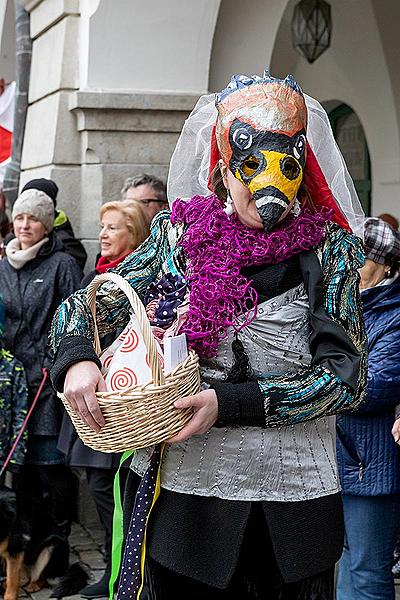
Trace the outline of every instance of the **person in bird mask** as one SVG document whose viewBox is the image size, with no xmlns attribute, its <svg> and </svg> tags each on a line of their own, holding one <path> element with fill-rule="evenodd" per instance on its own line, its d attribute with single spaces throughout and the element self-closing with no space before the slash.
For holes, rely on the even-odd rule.
<svg viewBox="0 0 400 600">
<path fill-rule="evenodd" d="M 137 450 L 130 468 L 142 477 L 134 509 L 129 502 L 125 504 L 127 534 L 116 598 L 141 598 L 145 566 L 154 599 L 210 598 L 333 599 L 334 566 L 343 548 L 343 518 L 335 455 L 335 414 L 353 410 L 363 399 L 366 371 L 366 343 L 359 292 L 358 270 L 364 262 L 361 241 L 357 236 L 363 225 L 363 214 L 354 187 L 332 133 L 326 113 L 318 102 L 304 94 L 292 76 L 277 80 L 267 72 L 261 77 L 234 76 L 222 93 L 202 96 L 186 121 L 171 160 L 168 185 L 171 212 L 161 212 L 152 222 L 150 238 L 115 270 L 128 279 L 147 307 L 152 306 L 151 321 L 158 333 L 185 333 L 189 347 L 200 357 L 202 392 L 175 401 L 176 408 L 191 407 L 194 415 L 178 434 L 155 448 Z M 80 290 L 63 303 L 53 322 L 52 343 L 56 356 L 52 377 L 56 388 L 63 391 L 72 408 L 97 432 L 105 423 L 96 400 L 95 389 L 104 389 L 97 356 L 93 348 L 94 332 L 84 291 Z M 111 284 L 97 295 L 97 319 L 100 335 L 125 325 L 128 317 L 122 297 Z"/>
</svg>

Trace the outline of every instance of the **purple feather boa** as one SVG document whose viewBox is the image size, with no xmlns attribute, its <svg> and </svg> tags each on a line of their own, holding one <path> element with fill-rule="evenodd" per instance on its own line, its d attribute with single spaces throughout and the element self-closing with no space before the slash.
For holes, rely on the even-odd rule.
<svg viewBox="0 0 400 600">
<path fill-rule="evenodd" d="M 332 211 L 325 209 L 313 214 L 306 209 L 297 217 L 289 217 L 279 226 L 269 233 L 259 230 L 252 229 L 242 224 L 235 215 L 228 217 L 223 209 L 223 204 L 217 196 L 211 195 L 207 197 L 195 196 L 188 202 L 178 199 L 173 203 L 171 220 L 173 224 L 180 223 L 186 224 L 187 228 L 180 242 L 187 260 L 187 278 L 190 291 L 189 311 L 182 331 L 186 333 L 189 344 L 202 358 L 210 358 L 217 355 L 219 341 L 225 337 L 229 326 L 239 330 L 252 321 L 256 314 L 258 297 L 249 280 L 241 274 L 241 269 L 247 266 L 279 263 L 302 251 L 314 248 L 321 242 L 325 234 L 325 224 L 331 217 Z M 238 319 L 241 314 L 246 316 L 239 328 Z"/>
</svg>

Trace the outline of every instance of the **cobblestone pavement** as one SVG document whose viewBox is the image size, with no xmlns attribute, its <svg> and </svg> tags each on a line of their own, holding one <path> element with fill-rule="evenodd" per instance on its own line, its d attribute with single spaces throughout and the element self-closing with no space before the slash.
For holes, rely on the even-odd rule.
<svg viewBox="0 0 400 600">
<path fill-rule="evenodd" d="M 104 536 L 103 530 L 96 526 L 84 527 L 74 523 L 71 534 L 69 538 L 71 549 L 70 563 L 72 564 L 77 561 L 81 561 L 88 570 L 90 574 L 90 583 L 97 581 L 100 579 L 104 572 L 105 567 L 102 547 Z M 43 589 L 36 593 L 28 594 L 21 589 L 20 598 L 36 600 L 47 600 L 51 593 L 51 587 Z M 79 594 L 74 596 L 69 596 L 69 600 L 82 600 Z"/>
<path fill-rule="evenodd" d="M 103 532 L 100 527 L 96 526 L 85 527 L 73 523 L 72 532 L 70 536 L 71 554 L 71 564 L 76 561 L 80 560 L 86 567 L 90 574 L 90 582 L 98 581 L 104 573 L 105 564 L 104 563 L 102 543 L 103 543 Z M 38 592 L 33 594 L 28 594 L 22 589 L 19 597 L 28 600 L 48 600 L 51 592 L 51 588 L 45 588 Z M 400 579 L 396 579 L 396 600 L 400 600 Z M 82 600 L 80 595 L 69 596 L 69 600 Z"/>
</svg>

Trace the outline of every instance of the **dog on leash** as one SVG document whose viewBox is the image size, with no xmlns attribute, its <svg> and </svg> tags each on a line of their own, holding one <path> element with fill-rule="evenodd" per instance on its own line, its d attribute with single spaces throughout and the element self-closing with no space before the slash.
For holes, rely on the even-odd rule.
<svg viewBox="0 0 400 600">
<path fill-rule="evenodd" d="M 69 566 L 69 545 L 67 537 L 54 532 L 48 512 L 44 509 L 41 513 L 34 515 L 33 523 L 27 523 L 20 514 L 14 492 L 4 488 L 0 490 L 0 553 L 5 569 L 5 585 L 4 600 L 17 600 L 20 587 L 24 586 L 27 592 L 31 593 L 36 592 L 46 586 L 49 579 L 60 578 L 53 589 L 50 597 L 59 598 L 75 594 L 88 583 L 88 575 L 82 566 L 78 563 Z"/>
</svg>

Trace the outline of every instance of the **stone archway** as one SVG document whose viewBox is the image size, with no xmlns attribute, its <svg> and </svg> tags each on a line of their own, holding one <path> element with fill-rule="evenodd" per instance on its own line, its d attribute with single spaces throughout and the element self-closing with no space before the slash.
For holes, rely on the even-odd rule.
<svg viewBox="0 0 400 600">
<path fill-rule="evenodd" d="M 276 37 L 288 0 L 252 0 L 251 4 L 238 0 L 222 0 L 216 25 L 211 56 L 209 83 L 209 91 L 217 91 L 226 86 L 232 74 L 261 74 L 265 68 L 270 66 Z"/>
<path fill-rule="evenodd" d="M 371 213 L 371 168 L 369 151 L 363 127 L 356 112 L 349 105 L 336 101 L 323 103 L 330 120 L 335 138 L 345 160 L 365 213 L 368 217 Z"/>
<path fill-rule="evenodd" d="M 397 6 L 396 0 L 387 0 L 384 10 L 378 7 L 378 3 L 371 0 L 354 0 L 343 9 L 343 3 L 339 0 L 330 0 L 332 12 L 333 31 L 331 47 L 311 66 L 292 47 L 290 41 L 290 23 L 293 7 L 297 0 L 290 0 L 283 15 L 277 35 L 271 63 L 273 73 L 281 77 L 291 71 L 305 91 L 324 103 L 330 99 L 339 97 L 340 101 L 350 106 L 357 114 L 364 131 L 370 153 L 372 178 L 371 213 L 390 212 L 400 216 L 400 160 L 400 125 L 393 89 L 400 88 L 400 80 L 397 68 L 387 60 L 388 51 L 387 46 L 393 47 L 395 41 L 387 38 L 389 32 L 382 27 L 381 19 L 376 19 L 377 11 L 389 11 L 389 5 Z M 388 12 L 384 21 L 387 25 L 389 19 Z M 368 55 L 368 69 L 364 60 Z"/>
</svg>

